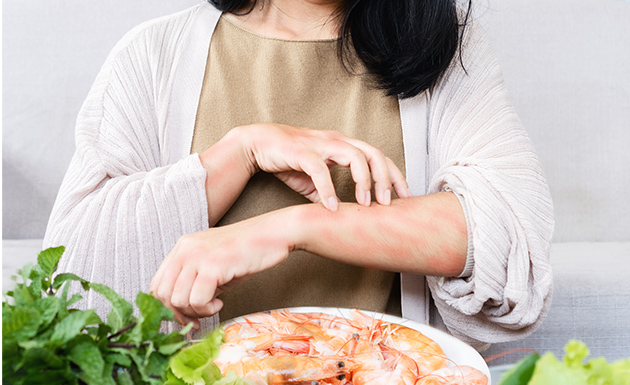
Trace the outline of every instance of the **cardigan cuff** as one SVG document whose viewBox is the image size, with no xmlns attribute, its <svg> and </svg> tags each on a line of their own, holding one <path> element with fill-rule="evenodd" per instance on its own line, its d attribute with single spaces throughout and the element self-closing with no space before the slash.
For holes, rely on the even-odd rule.
<svg viewBox="0 0 630 385">
<path fill-rule="evenodd" d="M 467 233 L 467 253 L 465 266 L 463 270 L 456 278 L 466 278 L 471 276 L 473 271 L 474 265 L 474 247 L 472 229 L 472 225 L 469 214 L 465 199 L 462 195 L 455 192 L 447 188 L 446 190 L 452 192 L 456 195 L 459 200 L 463 210 L 466 219 Z"/>
</svg>

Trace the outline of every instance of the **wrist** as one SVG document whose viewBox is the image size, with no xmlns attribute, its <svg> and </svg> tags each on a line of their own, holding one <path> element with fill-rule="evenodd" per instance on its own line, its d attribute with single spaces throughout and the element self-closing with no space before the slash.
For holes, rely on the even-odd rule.
<svg viewBox="0 0 630 385">
<path fill-rule="evenodd" d="M 245 131 L 242 127 L 235 127 L 217 142 L 199 155 L 202 166 L 206 169 L 209 175 L 215 172 L 217 168 L 222 169 L 241 170 L 251 177 L 257 171 L 251 150 L 251 140 Z"/>
<path fill-rule="evenodd" d="M 247 153 L 248 141 L 243 132 L 238 130 L 231 130 L 217 142 L 198 155 L 202 166 L 206 171 L 206 177 L 205 184 L 209 227 L 214 226 L 233 204 L 241 193 L 250 179 L 256 172 Z"/>
<path fill-rule="evenodd" d="M 251 178 L 259 169 L 258 164 L 256 160 L 254 151 L 255 147 L 255 131 L 252 129 L 253 125 L 246 125 L 244 126 L 239 126 L 235 127 L 226 134 L 225 138 L 238 143 L 239 147 L 239 153 L 242 164 L 244 165 Z"/>
<path fill-rule="evenodd" d="M 267 249 L 281 250 L 285 257 L 292 251 L 297 250 L 300 245 L 303 226 L 300 222 L 299 217 L 300 207 L 309 205 L 296 205 L 274 211 L 245 220 L 254 222 L 254 228 L 250 227 L 258 245 L 258 248 Z"/>
<path fill-rule="evenodd" d="M 329 241 L 331 234 L 322 233 L 322 229 L 330 231 L 329 222 L 338 212 L 332 212 L 324 207 L 321 203 L 309 203 L 290 207 L 290 212 L 287 218 L 287 229 L 292 241 L 292 250 L 302 250 L 312 252 L 315 250 L 313 244 L 317 242 Z"/>
</svg>

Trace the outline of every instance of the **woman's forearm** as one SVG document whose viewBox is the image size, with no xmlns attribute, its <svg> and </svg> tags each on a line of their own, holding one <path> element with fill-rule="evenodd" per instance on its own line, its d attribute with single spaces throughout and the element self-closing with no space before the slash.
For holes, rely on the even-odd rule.
<svg viewBox="0 0 630 385">
<path fill-rule="evenodd" d="M 356 198 L 359 203 L 365 206 L 370 204 L 370 190 L 373 184 L 377 203 L 389 205 L 391 192 L 395 192 L 399 197 L 411 196 L 407 183 L 399 169 L 379 150 L 365 143 L 334 132 L 295 127 L 279 124 L 261 123 L 232 128 L 222 139 L 199 155 L 202 165 L 207 170 L 206 189 L 209 224 L 211 228 L 223 216 L 236 200 L 246 186 L 247 182 L 258 170 L 273 173 L 293 190 L 303 195 L 313 202 L 322 202 L 326 208 L 333 211 L 337 209 L 337 198 L 331 177 L 329 167 L 336 165 L 349 168 L 356 183 Z"/>
<path fill-rule="evenodd" d="M 250 178 L 257 171 L 249 158 L 242 132 L 238 128 L 230 131 L 218 142 L 200 154 L 200 160 L 207 173 L 205 185 L 208 211 L 208 221 L 210 227 L 214 226 L 230 208 L 242 192 Z"/>
<path fill-rule="evenodd" d="M 293 207 L 292 219 L 295 223 L 291 224 L 296 241 L 294 247 L 328 258 L 351 264 L 378 269 L 441 276 L 457 276 L 463 271 L 466 261 L 468 245 L 466 220 L 459 200 L 452 192 L 442 192 L 423 196 L 393 200 L 390 206 L 376 204 L 366 207 L 355 204 L 340 204 L 338 212 L 331 212 L 320 205 L 305 205 Z"/>
</svg>

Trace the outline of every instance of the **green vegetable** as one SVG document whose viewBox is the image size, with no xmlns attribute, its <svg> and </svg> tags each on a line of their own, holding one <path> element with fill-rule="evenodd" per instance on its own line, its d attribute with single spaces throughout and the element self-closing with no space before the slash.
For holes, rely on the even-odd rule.
<svg viewBox="0 0 630 385">
<path fill-rule="evenodd" d="M 213 361 L 218 356 L 220 347 L 224 342 L 224 332 L 222 328 L 217 328 L 201 341 L 194 344 L 183 349 L 172 358 L 165 385 L 180 385 L 195 384 L 218 385 L 248 385 L 252 383 L 241 377 L 236 376 L 235 372 L 228 372 L 225 377 L 222 377 L 219 369 Z"/>
<path fill-rule="evenodd" d="M 4 295 L 2 307 L 3 324 L 2 337 L 3 365 L 3 384 L 92 384 L 96 385 L 137 384 L 162 384 L 165 380 L 170 357 L 176 354 L 188 342 L 183 338 L 188 329 L 166 335 L 158 331 L 163 320 L 173 320 L 173 313 L 164 307 L 161 302 L 148 294 L 138 293 L 136 299 L 139 315 L 137 319 L 133 314 L 133 306 L 107 286 L 89 282 L 73 274 L 66 273 L 54 275 L 64 250 L 63 246 L 39 252 L 37 265 L 26 265 L 20 271 L 21 280 L 17 277 L 15 288 Z M 77 293 L 68 299 L 70 282 L 78 282 L 84 290 L 93 290 L 106 298 L 112 304 L 106 323 L 92 310 L 78 310 L 70 307 L 83 297 Z"/>
<path fill-rule="evenodd" d="M 533 374 L 535 367 L 536 363 L 540 357 L 537 353 L 533 353 L 519 361 L 515 366 L 506 372 L 499 383 L 499 385 L 527 385 Z"/>
<path fill-rule="evenodd" d="M 630 358 L 609 363 L 603 358 L 596 358 L 584 363 L 590 353 L 587 347 L 583 342 L 572 340 L 565 347 L 565 356 L 561 362 L 551 353 L 547 353 L 536 360 L 529 382 L 519 382 L 522 374 L 534 358 L 528 357 L 504 375 L 499 385 L 509 385 L 524 384 L 533 385 L 630 385 Z"/>
</svg>

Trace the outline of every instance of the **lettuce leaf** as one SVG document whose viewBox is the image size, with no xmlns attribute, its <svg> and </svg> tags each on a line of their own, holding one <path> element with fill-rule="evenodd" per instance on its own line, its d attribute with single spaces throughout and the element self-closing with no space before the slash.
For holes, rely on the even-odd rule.
<svg viewBox="0 0 630 385">
<path fill-rule="evenodd" d="M 184 384 L 202 384 L 211 385 L 221 378 L 220 371 L 213 361 L 219 355 L 219 348 L 224 342 L 224 332 L 222 328 L 217 328 L 202 340 L 178 352 L 170 361 L 169 372 L 167 376 L 171 384 L 183 383 Z"/>
<path fill-rule="evenodd" d="M 572 340 L 565 347 L 565 356 L 561 362 L 551 353 L 546 353 L 537 361 L 535 369 L 529 384 L 531 385 L 630 385 L 630 358 L 616 361 L 612 363 L 608 363 L 604 358 L 596 358 L 584 363 L 590 353 L 587 347 L 583 342 Z"/>
<path fill-rule="evenodd" d="M 215 382 L 214 385 L 249 385 L 252 383 L 251 382 L 242 377 L 238 377 L 233 371 L 229 371 L 226 375 L 226 376 Z"/>
</svg>

